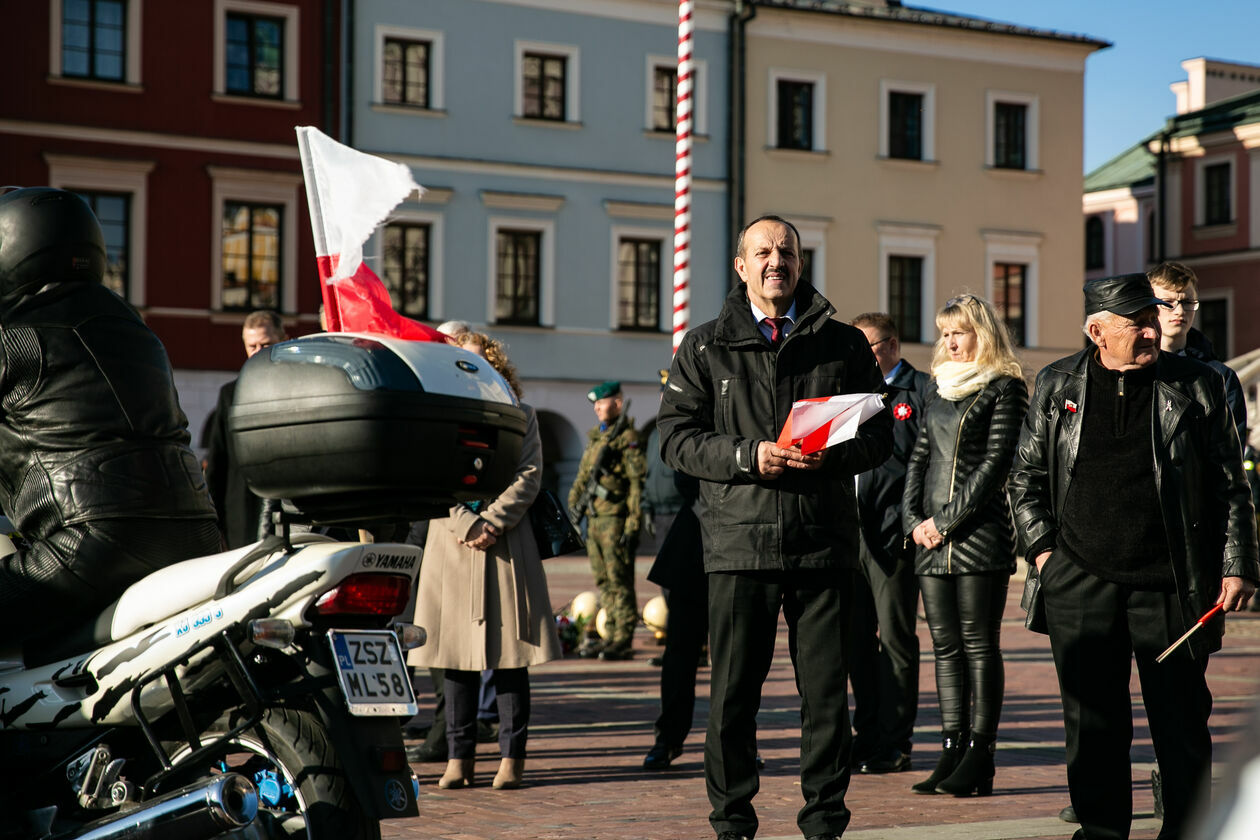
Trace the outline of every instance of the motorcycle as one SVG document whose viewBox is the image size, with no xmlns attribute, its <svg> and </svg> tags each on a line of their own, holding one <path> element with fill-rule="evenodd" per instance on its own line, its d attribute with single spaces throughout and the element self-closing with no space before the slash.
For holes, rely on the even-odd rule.
<svg viewBox="0 0 1260 840">
<path fill-rule="evenodd" d="M 42 633 L 0 653 L 0 751 L 6 767 L 0 787 L 0 836 L 48 840 L 340 838 L 371 840 L 380 837 L 379 820 L 417 815 L 418 785 L 406 759 L 399 724 L 418 710 L 404 656 L 425 641 L 424 629 L 396 620 L 411 599 L 423 552 L 405 544 L 339 542 L 317 533 L 292 533 L 293 522 L 343 524 L 384 517 L 424 518 L 457 501 L 490 497 L 508 484 L 518 456 L 525 421 L 509 388 L 482 360 L 457 348 L 334 334 L 293 340 L 256 354 L 242 370 L 230 426 L 250 489 L 268 498 L 285 498 L 278 533 L 248 547 L 168 565 L 131 586 L 95 620 Z M 348 464 L 337 426 L 350 419 L 354 437 L 371 434 L 399 460 L 397 415 L 410 409 L 409 437 L 420 427 L 428 443 L 442 450 L 421 473 L 364 468 L 361 452 Z M 295 436 L 289 425 L 311 426 Z"/>
</svg>

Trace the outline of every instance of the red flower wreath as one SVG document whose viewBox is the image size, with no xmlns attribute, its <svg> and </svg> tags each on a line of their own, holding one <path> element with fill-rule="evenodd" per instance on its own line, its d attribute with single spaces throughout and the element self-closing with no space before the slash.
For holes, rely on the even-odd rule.
<svg viewBox="0 0 1260 840">
<path fill-rule="evenodd" d="M 893 410 L 893 414 L 896 419 L 903 421 L 908 419 L 913 413 L 911 406 L 908 404 L 903 402 L 896 405 Z"/>
</svg>

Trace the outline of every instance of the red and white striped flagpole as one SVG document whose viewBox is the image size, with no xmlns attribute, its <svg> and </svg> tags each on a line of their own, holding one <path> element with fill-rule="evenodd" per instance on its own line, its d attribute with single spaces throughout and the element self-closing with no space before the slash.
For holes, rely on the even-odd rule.
<svg viewBox="0 0 1260 840">
<path fill-rule="evenodd" d="M 693 19 L 694 0 L 679 0 L 676 130 L 675 203 L 673 292 L 673 351 L 676 352 L 689 326 L 690 311 L 691 201 L 692 141 L 694 96 Z"/>
</svg>

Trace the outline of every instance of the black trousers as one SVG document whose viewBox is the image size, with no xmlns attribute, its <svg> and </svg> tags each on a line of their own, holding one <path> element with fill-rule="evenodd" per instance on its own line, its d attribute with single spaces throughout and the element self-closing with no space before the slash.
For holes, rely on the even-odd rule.
<svg viewBox="0 0 1260 840">
<path fill-rule="evenodd" d="M 708 632 L 708 593 L 707 578 L 701 578 L 703 585 L 696 589 L 689 587 L 676 587 L 665 591 L 668 612 L 665 644 L 661 672 L 661 712 L 654 725 L 656 741 L 674 747 L 681 746 L 692 728 L 694 715 L 697 670 Z"/>
<path fill-rule="evenodd" d="M 911 557 L 901 557 L 889 571 L 870 553 L 863 539 L 861 547 L 862 575 L 855 576 L 853 605 L 851 615 L 851 654 L 849 674 L 854 700 L 853 725 L 855 733 L 853 751 L 856 757 L 862 758 L 894 748 L 904 753 L 910 752 L 918 700 L 920 649 L 916 629 L 916 609 L 919 591 Z"/>
<path fill-rule="evenodd" d="M 796 817 L 802 834 L 843 833 L 851 817 L 843 801 L 849 784 L 851 739 L 847 703 L 845 651 L 854 572 L 850 570 L 714 573 L 709 575 L 711 678 L 711 708 L 705 747 L 705 777 L 712 810 L 709 820 L 717 833 L 731 831 L 752 837 L 759 826 L 752 801 L 758 790 L 756 716 L 760 706 L 762 687 L 772 662 L 781 608 L 788 626 L 788 642 L 801 701 L 801 785 L 805 804 Z"/>
<path fill-rule="evenodd" d="M 1004 692 L 1004 668 L 1000 648 L 1000 628 L 1009 582 L 1009 573 L 999 572 L 958 575 L 919 575 L 919 581 L 934 652 L 937 690 L 943 731 L 963 730 L 996 736 Z"/>
<path fill-rule="evenodd" d="M 1205 679 L 1206 659 L 1194 660 L 1185 646 L 1159 665 L 1154 659 L 1198 617 L 1182 617 L 1176 594 L 1135 590 L 1097 578 L 1070 561 L 1052 555 L 1040 573 L 1049 632 L 1063 702 L 1067 752 L 1067 773 L 1072 802 L 1088 840 L 1122 840 L 1129 837 L 1132 814 L 1131 752 L 1133 721 L 1129 687 L 1132 661 L 1136 660 L 1143 699 L 1163 785 L 1164 822 L 1159 837 L 1168 840 L 1181 837 L 1198 788 L 1210 778 L 1211 744 L 1208 722 L 1213 701 Z"/>
<path fill-rule="evenodd" d="M 450 759 L 474 758 L 476 749 L 476 732 L 482 672 L 445 669 L 445 687 L 448 753 Z M 530 712 L 530 689 L 527 668 L 494 669 L 492 681 L 496 689 L 496 700 L 499 716 L 499 742 L 501 755 L 506 758 L 524 758 L 526 754 L 527 729 Z"/>
</svg>

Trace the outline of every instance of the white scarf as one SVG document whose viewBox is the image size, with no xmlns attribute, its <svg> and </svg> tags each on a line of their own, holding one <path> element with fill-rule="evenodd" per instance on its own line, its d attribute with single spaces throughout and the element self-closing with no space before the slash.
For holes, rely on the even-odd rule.
<svg viewBox="0 0 1260 840">
<path fill-rule="evenodd" d="M 938 393 L 945 399 L 956 402 L 982 389 L 998 375 L 991 369 L 981 369 L 976 362 L 960 362 L 948 360 L 938 365 L 933 371 L 937 383 Z"/>
</svg>

